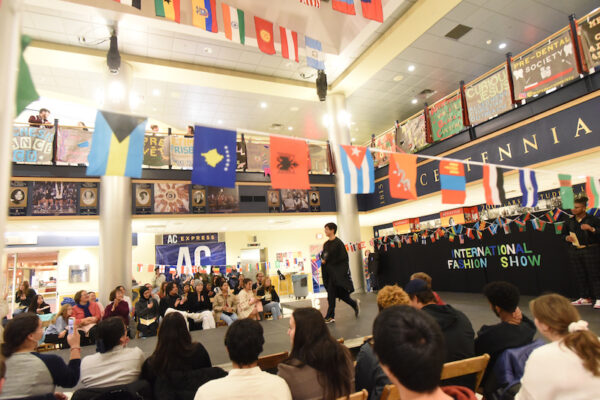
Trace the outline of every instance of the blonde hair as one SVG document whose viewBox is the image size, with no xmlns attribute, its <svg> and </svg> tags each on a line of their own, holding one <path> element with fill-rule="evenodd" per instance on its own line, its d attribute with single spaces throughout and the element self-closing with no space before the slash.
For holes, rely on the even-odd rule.
<svg viewBox="0 0 600 400">
<path fill-rule="evenodd" d="M 590 331 L 586 330 L 578 330 L 573 332 L 569 332 L 569 324 L 576 323 L 581 319 L 579 313 L 574 306 L 571 305 L 569 300 L 562 296 L 557 294 L 548 294 L 539 297 L 531 301 L 529 305 L 534 316 L 538 321 L 543 323 L 548 326 L 550 330 L 562 337 L 562 342 L 582 360 L 584 368 L 589 371 L 595 376 L 600 376 L 600 341 L 596 335 Z"/>
<path fill-rule="evenodd" d="M 419 279 L 424 280 L 427 284 L 428 288 L 431 289 L 432 285 L 432 280 L 431 276 L 426 273 L 422 272 L 417 272 L 413 274 L 412 274 L 410 278 L 410 280 Z"/>
<path fill-rule="evenodd" d="M 53 324 L 54 324 L 59 316 L 63 316 L 62 317 L 65 322 L 68 320 L 68 311 L 69 307 L 72 307 L 71 304 L 70 304 L 66 303 L 68 304 L 63 304 L 60 308 L 58 312 L 53 318 L 51 322 Z"/>
<path fill-rule="evenodd" d="M 377 304 L 380 311 L 386 308 L 396 305 L 406 305 L 410 303 L 410 299 L 407 293 L 403 289 L 396 285 L 388 285 L 379 290 L 377 297 Z"/>
</svg>

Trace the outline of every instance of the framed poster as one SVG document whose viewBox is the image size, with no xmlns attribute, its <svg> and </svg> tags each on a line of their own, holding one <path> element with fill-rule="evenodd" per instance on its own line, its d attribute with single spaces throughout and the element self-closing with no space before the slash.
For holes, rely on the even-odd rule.
<svg viewBox="0 0 600 400">
<path fill-rule="evenodd" d="M 206 213 L 206 191 L 204 187 L 200 185 L 192 185 L 191 194 L 192 213 L 196 214 L 197 213 Z"/>
<path fill-rule="evenodd" d="M 399 132 L 396 136 L 396 145 L 408 153 L 415 153 L 428 145 L 427 141 L 425 125 L 425 114 L 423 111 L 403 122 L 400 126 Z"/>
<path fill-rule="evenodd" d="M 80 211 L 80 215 L 98 215 L 98 205 L 99 201 L 98 194 L 98 183 L 92 182 L 85 182 L 81 183 L 80 190 L 80 198 L 79 203 Z"/>
<path fill-rule="evenodd" d="M 89 282 L 89 271 L 90 267 L 88 263 L 83 265 L 69 265 L 69 283 L 80 283 Z"/>
<path fill-rule="evenodd" d="M 232 213 L 239 212 L 240 207 L 239 194 L 237 186 L 234 188 L 207 187 L 207 197 L 208 209 L 210 213 Z"/>
<path fill-rule="evenodd" d="M 279 190 L 267 190 L 267 203 L 269 211 L 270 212 L 277 212 L 281 211 L 281 203 L 280 194 Z"/>
<path fill-rule="evenodd" d="M 70 182 L 33 182 L 32 187 L 32 215 L 77 215 L 78 193 L 78 184 Z"/>
<path fill-rule="evenodd" d="M 594 69 L 600 66 L 600 8 L 595 12 L 589 15 L 583 20 L 579 22 L 578 28 L 578 32 L 581 38 L 581 42 L 585 61 L 589 70 Z"/>
<path fill-rule="evenodd" d="M 312 190 L 308 192 L 309 198 L 309 203 L 310 211 L 313 212 L 319 212 L 321 211 L 320 198 L 320 194 L 318 190 Z"/>
<path fill-rule="evenodd" d="M 543 43 L 527 52 L 513 59 L 511 63 L 512 69 L 514 97 L 517 100 L 527 99 L 544 93 L 550 89 L 560 87 L 579 76 L 577 69 L 569 30 L 566 31 L 552 39 Z"/>
<path fill-rule="evenodd" d="M 26 182 L 15 181 L 11 181 L 9 195 L 9 216 L 23 216 L 27 215 L 28 193 L 28 187 Z"/>
<path fill-rule="evenodd" d="M 248 171 L 261 172 L 270 167 L 270 150 L 268 144 L 264 144 L 247 142 L 246 144 L 247 154 Z"/>
<path fill-rule="evenodd" d="M 13 126 L 13 132 L 12 145 L 13 153 L 13 157 L 12 161 L 21 164 L 52 164 L 53 150 L 53 143 L 55 134 L 54 127 L 47 128 L 43 127 L 19 126 Z"/>
<path fill-rule="evenodd" d="M 329 174 L 329 164 L 327 152 L 327 147 L 322 145 L 310 144 L 308 145 L 311 164 L 310 162 L 310 172 L 313 174 Z"/>
<path fill-rule="evenodd" d="M 169 168 L 170 155 L 169 136 L 154 134 L 144 135 L 144 152 L 143 165 L 146 166 L 156 168 Z"/>
<path fill-rule="evenodd" d="M 512 101 L 506 66 L 503 66 L 500 70 L 475 83 L 465 86 L 465 97 L 467 104 L 468 115 L 471 125 L 476 125 L 512 109 Z"/>
<path fill-rule="evenodd" d="M 154 183 L 154 213 L 161 214 L 185 214 L 190 212 L 189 201 L 189 184 L 175 183 Z"/>
<path fill-rule="evenodd" d="M 464 129 L 463 123 L 461 99 L 460 93 L 457 93 L 435 103 L 428 109 L 430 120 L 432 141 L 435 142 L 446 139 L 458 133 Z"/>
<path fill-rule="evenodd" d="M 308 192 L 307 190 L 289 189 L 281 189 L 282 208 L 284 212 L 293 212 L 297 211 L 304 212 L 309 212 L 309 203 Z"/>
<path fill-rule="evenodd" d="M 152 185 L 148 183 L 135 183 L 135 214 L 152 214 Z"/>
</svg>

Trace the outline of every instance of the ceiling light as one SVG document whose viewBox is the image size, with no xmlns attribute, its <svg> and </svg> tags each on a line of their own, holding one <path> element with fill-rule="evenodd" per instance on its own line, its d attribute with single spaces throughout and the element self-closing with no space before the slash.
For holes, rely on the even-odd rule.
<svg viewBox="0 0 600 400">
<path fill-rule="evenodd" d="M 161 92 L 159 89 L 153 89 L 152 93 L 154 97 L 155 96 L 160 96 Z"/>
<path fill-rule="evenodd" d="M 350 127 L 351 119 L 351 114 L 345 110 L 340 110 L 338 113 L 338 122 L 341 126 L 342 125 Z"/>
<path fill-rule="evenodd" d="M 260 107 L 264 109 L 268 107 L 268 104 L 265 102 L 261 102 L 260 105 Z"/>
<path fill-rule="evenodd" d="M 209 47 L 205 47 L 203 50 L 204 53 L 208 54 L 212 54 L 212 49 Z"/>
<path fill-rule="evenodd" d="M 141 102 L 141 98 L 135 93 L 134 92 L 130 92 L 129 100 L 130 108 L 134 110 L 137 109 Z"/>
<path fill-rule="evenodd" d="M 411 72 L 413 72 L 415 70 L 415 66 L 413 65 L 409 65 L 408 67 L 408 71 Z"/>
<path fill-rule="evenodd" d="M 290 111 L 295 112 L 299 110 L 299 107 L 295 106 L 291 107 L 290 106 Z"/>
<path fill-rule="evenodd" d="M 490 45 L 492 42 L 491 38 L 490 40 L 489 38 L 486 42 L 487 45 Z"/>
<path fill-rule="evenodd" d="M 331 124 L 331 117 L 327 114 L 325 114 L 322 119 L 323 126 L 324 125 L 327 129 Z"/>
<path fill-rule="evenodd" d="M 287 130 L 288 129 L 290 131 L 294 130 L 293 129 L 293 127 L 292 126 L 288 126 Z"/>
<path fill-rule="evenodd" d="M 414 97 L 411 101 L 412 104 L 417 104 L 418 100 L 415 98 Z"/>
<path fill-rule="evenodd" d="M 356 138 L 351 138 L 351 141 L 354 142 L 356 141 Z"/>
<path fill-rule="evenodd" d="M 402 80 L 403 79 L 403 75 L 397 75 L 393 77 L 393 81 L 398 82 Z"/>
<path fill-rule="evenodd" d="M 223 121 L 219 119 L 217 122 L 219 125 L 223 124 Z"/>
<path fill-rule="evenodd" d="M 503 49 L 506 48 L 507 44 L 505 43 L 500 43 L 498 47 L 499 49 Z"/>
<path fill-rule="evenodd" d="M 108 93 L 111 101 L 114 103 L 120 103 L 124 97 L 125 95 L 125 88 L 123 84 L 119 81 L 117 80 L 113 80 L 109 85 L 108 89 Z"/>
</svg>

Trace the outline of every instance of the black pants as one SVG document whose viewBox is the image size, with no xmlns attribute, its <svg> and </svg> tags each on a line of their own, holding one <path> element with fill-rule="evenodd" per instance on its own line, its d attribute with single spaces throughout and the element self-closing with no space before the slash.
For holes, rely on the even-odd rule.
<svg viewBox="0 0 600 400">
<path fill-rule="evenodd" d="M 577 283 L 578 293 L 579 297 L 584 298 L 592 298 L 600 301 L 600 247 L 594 246 L 581 249 L 572 248 L 569 251 L 571 265 L 574 270 Z"/>
<path fill-rule="evenodd" d="M 327 288 L 328 296 L 328 309 L 325 318 L 335 318 L 335 303 L 336 297 L 343 301 L 349 305 L 355 310 L 358 304 L 350 297 L 350 293 L 345 289 L 341 287 L 337 286 L 333 283 L 329 283 Z"/>
<path fill-rule="evenodd" d="M 58 334 L 46 334 L 45 337 L 44 342 L 47 343 L 59 344 L 62 349 L 68 348 L 70 347 L 67 341 L 67 337 L 66 333 L 62 338 L 59 338 Z"/>
</svg>

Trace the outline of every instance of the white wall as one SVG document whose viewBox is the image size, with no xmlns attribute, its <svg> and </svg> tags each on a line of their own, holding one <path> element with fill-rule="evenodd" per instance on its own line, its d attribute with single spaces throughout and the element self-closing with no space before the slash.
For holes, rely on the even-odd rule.
<svg viewBox="0 0 600 400">
<path fill-rule="evenodd" d="M 147 233 L 137 233 L 138 241 L 138 245 L 132 248 L 132 276 L 139 284 L 149 283 L 154 273 L 153 271 L 148 272 L 147 268 L 147 264 L 155 264 L 155 234 Z M 143 272 L 138 272 L 138 264 L 145 264 Z"/>
<path fill-rule="evenodd" d="M 99 256 L 98 247 L 92 247 L 88 248 L 69 248 L 58 251 L 58 264 L 57 291 L 59 295 L 72 295 L 79 290 L 94 291 L 98 291 L 99 269 Z M 69 265 L 84 265 L 89 263 L 89 282 L 69 283 Z"/>
</svg>

